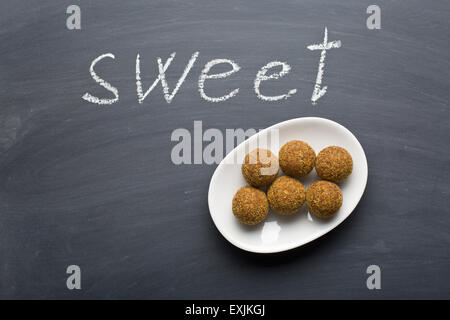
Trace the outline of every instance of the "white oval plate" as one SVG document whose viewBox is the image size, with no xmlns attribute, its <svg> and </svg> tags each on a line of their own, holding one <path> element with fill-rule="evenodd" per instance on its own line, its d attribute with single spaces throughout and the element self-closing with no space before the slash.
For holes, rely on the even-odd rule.
<svg viewBox="0 0 450 320">
<path fill-rule="evenodd" d="M 244 250 L 259 253 L 271 253 L 284 251 L 301 246 L 318 238 L 336 227 L 350 215 L 360 200 L 366 187 L 368 172 L 367 160 L 363 149 L 357 139 L 348 129 L 337 123 L 328 119 L 312 117 L 304 117 L 281 122 L 259 132 L 240 144 L 223 159 L 213 174 L 209 187 L 208 202 L 211 216 L 220 233 L 232 244 Z M 289 140 L 303 140 L 312 146 L 316 153 L 328 146 L 333 145 L 340 146 L 348 150 L 353 159 L 353 171 L 349 178 L 339 184 L 343 193 L 343 205 L 333 218 L 325 220 L 314 217 L 309 213 L 305 204 L 300 211 L 289 216 L 283 216 L 271 211 L 265 221 L 255 226 L 247 226 L 239 222 L 232 213 L 232 198 L 238 189 L 247 184 L 241 173 L 241 167 L 245 154 L 256 147 L 268 148 L 277 155 L 280 147 Z M 306 186 L 319 179 L 314 169 L 311 173 L 299 180 Z"/>
</svg>

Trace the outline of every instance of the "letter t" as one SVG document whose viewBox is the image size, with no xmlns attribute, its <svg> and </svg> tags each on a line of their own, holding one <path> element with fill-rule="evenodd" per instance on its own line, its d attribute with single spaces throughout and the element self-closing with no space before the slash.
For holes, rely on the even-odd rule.
<svg viewBox="0 0 450 320">
<path fill-rule="evenodd" d="M 316 81 L 313 93 L 311 99 L 313 105 L 315 105 L 318 99 L 320 99 L 326 92 L 328 86 L 321 87 L 324 71 L 325 63 L 326 51 L 332 48 L 338 48 L 342 45 L 340 40 L 328 42 L 328 33 L 327 28 L 325 28 L 324 39 L 323 43 L 310 45 L 307 48 L 312 51 L 317 50 L 321 50 L 321 54 L 319 64 Z"/>
</svg>

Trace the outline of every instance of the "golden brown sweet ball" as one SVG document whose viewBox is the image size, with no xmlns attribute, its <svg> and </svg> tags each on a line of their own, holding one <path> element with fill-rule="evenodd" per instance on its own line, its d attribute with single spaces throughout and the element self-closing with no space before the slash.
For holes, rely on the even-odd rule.
<svg viewBox="0 0 450 320">
<path fill-rule="evenodd" d="M 294 177 L 301 177 L 306 175 L 313 169 L 315 161 L 316 156 L 314 151 L 311 146 L 305 142 L 297 140 L 292 140 L 283 145 L 279 152 L 279 163 L 282 170 L 285 174 Z"/>
<path fill-rule="evenodd" d="M 244 162 L 242 166 L 242 173 L 246 181 L 252 186 L 257 187 L 261 187 L 269 185 L 275 180 L 278 174 L 279 170 L 279 166 L 278 159 L 271 151 L 264 149 L 258 148 L 248 153 L 245 157 Z"/>
<path fill-rule="evenodd" d="M 276 212 L 280 214 L 286 215 L 294 213 L 299 210 L 305 201 L 306 193 L 305 188 L 301 182 L 294 178 L 286 176 L 282 176 L 277 178 L 273 184 L 269 187 L 267 195 L 269 203 L 272 209 Z"/>
<path fill-rule="evenodd" d="M 343 200 L 343 196 L 339 186 L 334 183 L 327 181 L 322 180 L 314 183 L 310 185 L 306 192 L 306 201 L 309 212 L 321 218 L 329 218 L 333 216 L 340 208 L 342 204 Z"/>
<path fill-rule="evenodd" d="M 316 163 L 315 165 L 318 176 L 322 179 L 331 181 L 336 183 L 341 181 L 345 179 L 352 173 L 353 165 L 352 157 L 347 150 L 341 147 L 335 146 L 330 146 L 320 151 L 316 159 Z"/>
<path fill-rule="evenodd" d="M 266 194 L 262 191 L 250 186 L 246 186 L 239 189 L 234 196 L 232 202 L 232 209 L 233 213 L 238 220 L 245 224 L 250 225 L 254 225 L 259 223 L 263 221 L 267 216 L 269 210 L 269 206 Z"/>
</svg>

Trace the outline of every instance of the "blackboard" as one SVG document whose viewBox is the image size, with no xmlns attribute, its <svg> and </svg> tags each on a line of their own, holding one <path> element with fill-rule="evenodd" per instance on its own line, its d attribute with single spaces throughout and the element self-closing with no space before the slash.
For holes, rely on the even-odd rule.
<svg viewBox="0 0 450 320">
<path fill-rule="evenodd" d="M 0 252 L 0 298 L 61 298 L 224 299 L 383 298 L 450 298 L 450 212 L 449 207 L 450 153 L 449 84 L 448 15 L 450 5 L 447 1 L 376 1 L 381 11 L 381 29 L 367 27 L 369 1 L 296 0 L 284 1 L 253 0 L 249 1 L 2 1 L 0 5 Z M 244 252 L 229 244 L 217 231 L 208 213 L 207 190 L 216 164 L 175 165 L 171 160 L 171 133 L 179 127 L 192 131 L 194 121 L 202 121 L 203 128 L 264 128 L 281 121 L 304 116 L 317 116 L 335 120 L 353 131 L 364 148 L 370 165 L 367 190 L 352 216 L 331 233 L 303 247 L 279 254 L 260 255 Z M 165 78 L 172 90 L 193 53 L 199 51 L 198 58 L 171 103 L 166 103 L 159 83 L 141 104 L 136 97 L 135 58 L 140 54 L 145 89 L 158 75 L 157 57 L 165 61 L 172 52 L 177 52 Z M 225 79 L 208 81 L 207 93 L 217 97 L 239 87 L 238 95 L 219 103 L 206 102 L 199 94 L 197 80 L 206 62 L 218 58 L 234 60 L 242 69 Z M 296 95 L 274 102 L 260 100 L 254 93 L 254 77 L 260 68 L 272 60 L 287 62 L 292 68 L 288 75 L 261 85 L 269 96 L 297 89 Z M 327 51 L 323 83 L 329 90 L 314 106 L 311 102 L 321 52 L 308 50 L 306 46 L 323 41 L 325 26 L 330 40 L 340 40 L 343 46 Z M 107 99 L 115 96 L 94 82 L 88 69 L 95 58 L 108 52 L 115 55 L 96 64 L 96 73 L 119 90 L 119 101 L 110 105 L 96 105 L 81 98 L 87 92 Z M 381 290 L 368 290 L 366 268 L 373 264 L 381 268 Z M 66 288 L 68 265 L 78 265 L 81 270 L 81 290 Z M 80 6 L 81 29 L 68 29 L 66 8 L 73 4 Z"/>
</svg>

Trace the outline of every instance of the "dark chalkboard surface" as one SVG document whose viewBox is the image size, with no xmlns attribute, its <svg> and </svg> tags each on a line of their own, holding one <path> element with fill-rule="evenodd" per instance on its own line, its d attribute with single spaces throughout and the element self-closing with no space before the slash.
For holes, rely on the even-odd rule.
<svg viewBox="0 0 450 320">
<path fill-rule="evenodd" d="M 381 10 L 381 29 L 368 30 L 366 9 L 373 1 L 292 0 L 288 1 L 46 1 L 2 1 L 0 7 L 0 298 L 291 298 L 450 298 L 450 194 L 449 44 L 449 1 L 376 1 Z M 203 129 L 264 128 L 278 122 L 304 116 L 320 116 L 339 122 L 354 132 L 364 147 L 370 167 L 366 192 L 352 216 L 329 234 L 301 248 L 277 255 L 253 255 L 233 247 L 217 231 L 207 211 L 207 190 L 216 164 L 176 165 L 171 161 L 171 134 L 177 127 L 193 131 L 194 120 L 202 121 Z M 193 53 L 199 51 L 199 56 L 170 105 L 165 101 L 160 82 L 141 104 L 137 101 L 135 72 L 136 54 L 140 54 L 144 89 L 158 76 L 157 56 L 164 62 L 173 51 L 177 54 L 165 75 L 171 91 Z M 219 104 L 205 101 L 198 92 L 198 78 L 206 62 L 219 58 L 234 60 L 242 69 L 223 80 L 208 80 L 205 91 L 212 96 L 221 96 L 239 87 L 238 95 Z M 267 95 L 276 95 L 297 88 L 296 95 L 272 103 L 257 98 L 252 85 L 259 68 L 273 60 L 286 61 L 292 68 L 287 76 L 260 85 Z M 316 78 L 320 52 L 307 50 L 308 45 L 323 42 L 324 28 L 328 27 L 329 41 L 340 40 L 343 46 L 327 51 L 323 83 L 329 90 L 314 106 L 310 101 Z M 119 102 L 109 105 L 92 104 L 81 98 L 87 92 L 106 99 L 115 96 L 94 82 L 88 69 L 96 57 L 111 52 L 116 59 L 107 58 L 96 64 L 96 73 L 119 90 Z M 77 264 L 81 269 L 81 290 L 66 289 L 66 267 Z M 381 290 L 368 290 L 366 268 L 373 264 L 381 266 Z M 81 30 L 68 30 L 66 8 L 73 3 L 81 8 Z"/>
</svg>

